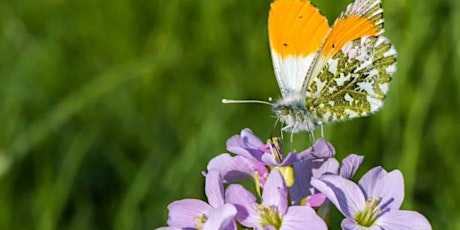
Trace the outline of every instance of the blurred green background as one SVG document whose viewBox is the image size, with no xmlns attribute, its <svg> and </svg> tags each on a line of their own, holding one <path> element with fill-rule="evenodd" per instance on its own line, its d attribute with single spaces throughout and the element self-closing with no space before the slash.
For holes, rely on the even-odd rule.
<svg viewBox="0 0 460 230">
<path fill-rule="evenodd" d="M 263 139 L 270 137 L 274 120 L 270 115 L 270 107 L 265 105 L 221 105 L 221 98 L 244 99 L 265 99 L 279 96 L 269 53 L 266 22 L 270 1 L 236 0 L 162 0 L 139 1 L 131 0 L 85 0 L 75 1 L 53 0 L 7 0 L 0 3 L 0 229 L 152 229 L 166 224 L 168 202 L 184 198 L 203 198 L 204 179 L 200 174 L 211 158 L 225 151 L 225 140 L 247 126 Z M 389 170 L 400 168 L 406 179 L 406 200 L 403 208 L 421 211 L 431 222 L 434 229 L 460 229 L 460 170 L 458 159 L 460 143 L 460 3 L 456 0 L 423 1 L 410 0 L 383 0 L 387 34 L 399 51 L 398 68 L 383 110 L 370 117 L 329 125 L 325 129 L 326 137 L 335 145 L 339 159 L 350 153 L 362 154 L 366 156 L 360 175 L 372 167 L 382 165 Z M 351 0 L 317 0 L 313 1 L 332 22 Z M 295 135 L 297 148 L 306 148 L 307 134 Z M 337 220 L 329 229 L 339 229 Z"/>
</svg>

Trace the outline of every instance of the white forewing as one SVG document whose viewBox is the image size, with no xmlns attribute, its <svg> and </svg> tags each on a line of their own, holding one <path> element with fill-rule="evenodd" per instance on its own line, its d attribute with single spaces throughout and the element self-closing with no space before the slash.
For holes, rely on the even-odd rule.
<svg viewBox="0 0 460 230">
<path fill-rule="evenodd" d="M 276 53 L 272 49 L 272 56 L 273 64 L 277 81 L 281 91 L 283 98 L 290 98 L 300 94 L 302 86 L 302 84 L 305 80 L 306 74 L 312 62 L 313 58 L 313 53 L 305 57 L 296 56 L 298 57 L 290 56 L 282 58 Z"/>
</svg>

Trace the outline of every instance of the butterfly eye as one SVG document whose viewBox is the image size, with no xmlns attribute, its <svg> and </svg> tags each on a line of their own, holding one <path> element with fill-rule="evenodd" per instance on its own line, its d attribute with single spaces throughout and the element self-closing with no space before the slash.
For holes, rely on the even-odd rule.
<svg viewBox="0 0 460 230">
<path fill-rule="evenodd" d="M 273 107 L 273 111 L 274 115 L 279 116 L 285 116 L 291 114 L 292 114 L 292 110 L 289 106 L 283 105 L 278 105 Z"/>
<path fill-rule="evenodd" d="M 281 115 L 288 115 L 292 113 L 292 110 L 288 107 L 283 107 L 281 111 L 280 112 Z"/>
</svg>

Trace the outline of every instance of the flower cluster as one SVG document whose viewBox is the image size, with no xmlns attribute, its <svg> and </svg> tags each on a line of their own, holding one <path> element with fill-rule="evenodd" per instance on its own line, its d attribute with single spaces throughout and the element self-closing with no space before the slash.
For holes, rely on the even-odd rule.
<svg viewBox="0 0 460 230">
<path fill-rule="evenodd" d="M 400 210 L 404 195 L 404 183 L 402 173 L 398 170 L 387 172 L 381 167 L 375 167 L 369 171 L 356 183 L 351 180 L 363 160 L 362 156 L 351 154 L 339 163 L 335 157 L 335 151 L 332 145 L 324 139 L 320 139 L 310 148 L 299 153 L 293 151 L 285 155 L 281 152 L 280 139 L 273 138 L 264 143 L 248 129 L 244 129 L 241 133 L 230 138 L 227 142 L 227 150 L 236 155 L 224 154 L 218 155 L 210 161 L 207 167 L 205 190 L 208 202 L 194 199 L 185 199 L 173 202 L 168 207 L 169 212 L 168 227 L 157 228 L 162 230 L 187 229 L 214 229 L 231 230 L 245 228 L 271 230 L 277 229 L 290 230 L 304 229 L 315 230 L 326 230 L 327 225 L 324 219 L 329 209 L 329 205 L 333 204 L 345 217 L 341 224 L 342 229 L 349 230 L 380 229 L 403 230 L 430 230 L 431 226 L 425 217 L 417 212 Z M 248 189 L 237 183 L 248 179 L 254 182 L 254 188 Z"/>
</svg>

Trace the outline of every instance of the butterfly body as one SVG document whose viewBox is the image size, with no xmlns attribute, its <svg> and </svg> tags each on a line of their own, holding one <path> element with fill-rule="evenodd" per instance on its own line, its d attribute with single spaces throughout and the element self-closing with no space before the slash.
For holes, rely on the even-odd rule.
<svg viewBox="0 0 460 230">
<path fill-rule="evenodd" d="M 287 125 L 283 129 L 283 131 L 298 132 L 304 130 L 308 131 L 312 131 L 322 122 L 310 111 L 309 111 L 305 104 L 305 98 L 296 98 L 292 99 L 282 99 L 273 104 L 272 109 L 273 114 L 282 122 Z"/>
<path fill-rule="evenodd" d="M 269 18 L 269 33 L 271 53 L 276 77 L 282 96 L 280 100 L 273 104 L 272 110 L 275 116 L 286 125 L 282 130 L 293 132 L 306 131 L 311 132 L 318 126 L 325 123 L 366 116 L 382 108 L 384 98 L 392 75 L 396 69 L 396 52 L 392 44 L 383 35 L 383 11 L 379 0 L 357 0 L 349 5 L 330 28 L 326 19 L 308 0 L 276 0 L 272 3 Z"/>
</svg>

